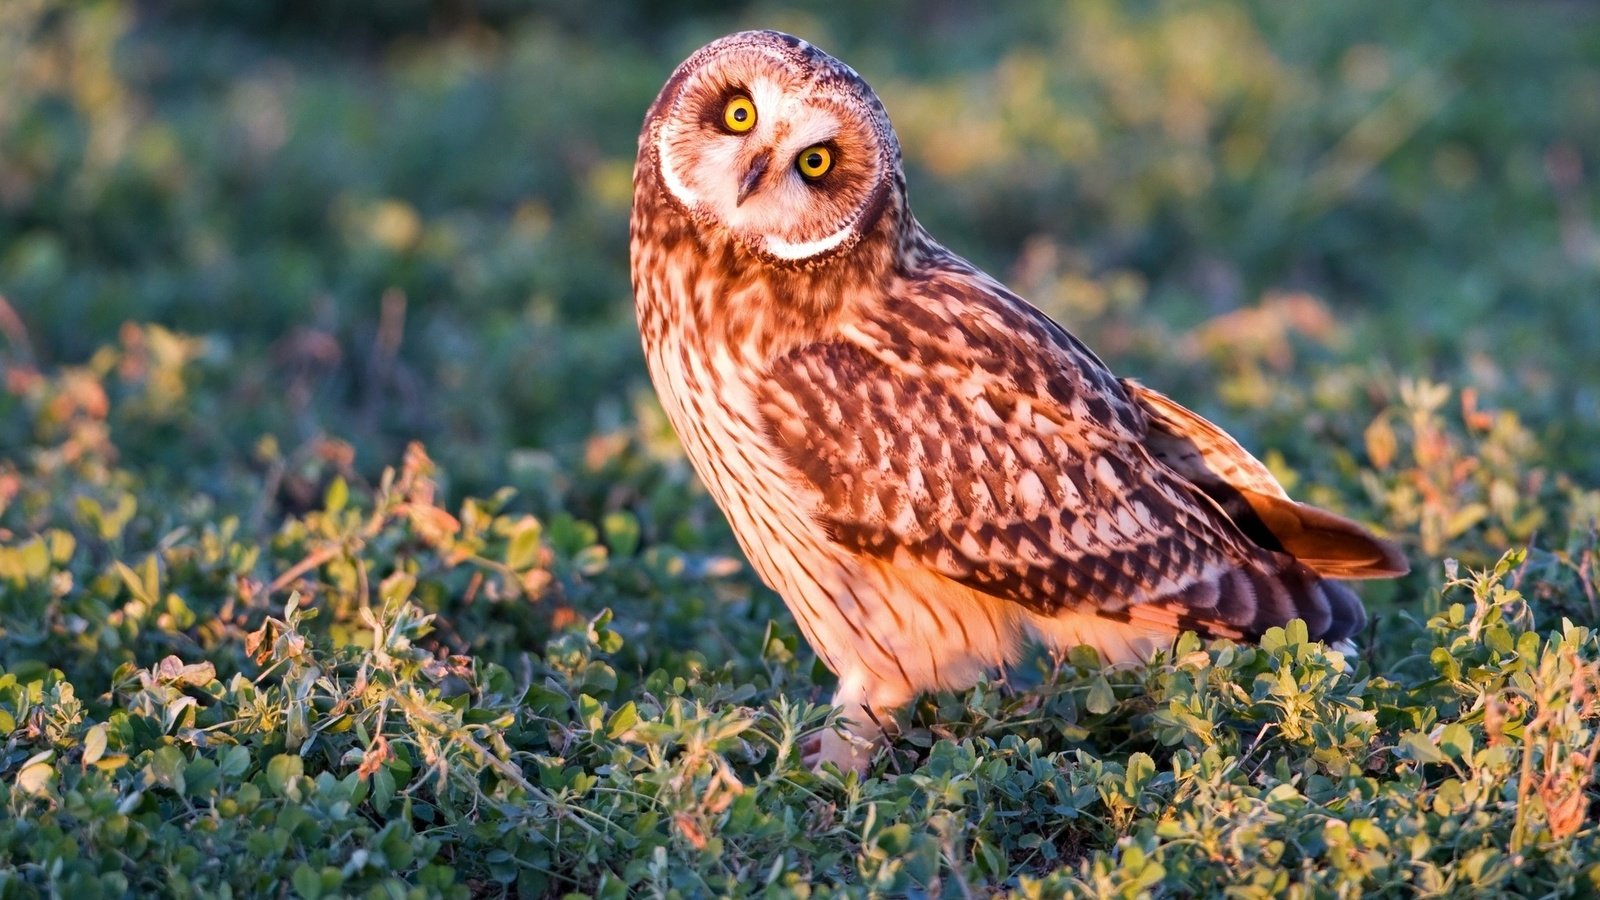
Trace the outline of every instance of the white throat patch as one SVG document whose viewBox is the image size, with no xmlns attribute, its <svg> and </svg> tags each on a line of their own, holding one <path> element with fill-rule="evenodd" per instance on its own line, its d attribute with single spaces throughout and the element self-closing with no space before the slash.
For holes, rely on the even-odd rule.
<svg viewBox="0 0 1600 900">
<path fill-rule="evenodd" d="M 845 242 L 854 233 L 855 223 L 853 219 L 836 232 L 819 239 L 803 242 L 791 242 L 770 234 L 764 236 L 767 251 L 777 258 L 789 261 L 805 260 L 836 248 Z"/>
</svg>

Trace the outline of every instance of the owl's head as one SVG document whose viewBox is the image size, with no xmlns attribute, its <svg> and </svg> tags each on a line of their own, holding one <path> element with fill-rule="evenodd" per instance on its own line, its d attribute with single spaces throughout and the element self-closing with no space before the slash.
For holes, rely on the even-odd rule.
<svg viewBox="0 0 1600 900">
<path fill-rule="evenodd" d="M 849 67 L 798 38 L 769 30 L 732 34 L 704 46 L 677 68 L 650 109 L 641 138 L 640 166 L 652 166 L 664 191 L 703 230 L 721 230 L 751 253 L 777 264 L 812 265 L 852 248 L 877 225 L 900 182 L 898 145 L 884 109 L 869 86 Z"/>
</svg>

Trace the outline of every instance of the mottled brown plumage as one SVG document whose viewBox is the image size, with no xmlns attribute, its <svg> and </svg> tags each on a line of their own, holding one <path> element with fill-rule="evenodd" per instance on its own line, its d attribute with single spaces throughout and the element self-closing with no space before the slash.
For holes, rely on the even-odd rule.
<svg viewBox="0 0 1600 900">
<path fill-rule="evenodd" d="M 813 647 L 841 680 L 837 699 L 857 736 L 872 738 L 888 712 L 929 688 L 964 688 L 1033 638 L 1054 646 L 1093 645 L 1109 663 L 1143 659 L 1184 630 L 1248 639 L 1298 616 L 1316 638 L 1337 642 L 1358 633 L 1366 617 L 1351 590 L 1326 578 L 1386 577 L 1406 571 L 1403 556 L 1353 522 L 1291 500 L 1267 469 L 1220 429 L 1157 392 L 1115 377 L 1082 343 L 1039 311 L 935 242 L 908 212 L 897 141 L 876 95 L 852 70 L 801 40 L 772 31 L 724 37 L 697 52 L 674 72 L 646 117 L 635 175 L 632 276 L 652 380 L 696 470 L 726 514 L 755 569 L 784 597 Z M 820 758 L 859 768 L 868 748 L 848 735 L 829 734 Z"/>
</svg>

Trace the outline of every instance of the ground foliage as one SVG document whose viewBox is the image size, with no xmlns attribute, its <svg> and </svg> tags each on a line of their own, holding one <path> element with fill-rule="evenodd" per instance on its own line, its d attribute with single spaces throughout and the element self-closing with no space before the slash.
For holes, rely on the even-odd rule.
<svg viewBox="0 0 1600 900">
<path fill-rule="evenodd" d="M 1600 19 L 1576 3 L 1239 5 L 1212 0 L 1016 4 L 982 16 L 957 4 L 868 3 L 826 13 L 688 1 L 601 10 L 560 0 L 309 4 L 15 0 L 0 5 L 0 753 L 0 895 L 929 895 L 1116 896 L 1585 895 L 1600 890 L 1595 769 L 1600 747 L 1599 391 L 1600 242 L 1592 174 L 1600 162 Z M 1310 643 L 1297 622 L 1250 646 L 1185 639 L 1145 669 L 1103 673 L 1091 655 L 1032 656 L 968 693 L 924 698 L 867 779 L 806 771 L 796 747 L 825 723 L 830 684 L 776 597 L 756 584 L 645 388 L 627 291 L 625 226 L 634 135 L 644 107 L 674 61 L 711 36 L 746 25 L 784 26 L 837 51 L 879 87 L 905 141 L 914 203 L 934 231 L 1070 324 L 1110 361 L 1227 424 L 1305 498 L 1378 524 L 1412 556 L 1410 577 L 1363 588 L 1376 621 L 1353 655 Z"/>
</svg>

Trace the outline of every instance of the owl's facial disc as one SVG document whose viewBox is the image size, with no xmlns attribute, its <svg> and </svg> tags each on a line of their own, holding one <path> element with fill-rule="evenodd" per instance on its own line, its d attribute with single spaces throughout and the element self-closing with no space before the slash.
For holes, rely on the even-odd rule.
<svg viewBox="0 0 1600 900">
<path fill-rule="evenodd" d="M 663 185 L 701 229 L 719 229 L 752 253 L 782 263 L 810 262 L 853 245 L 876 224 L 892 180 L 897 148 L 880 104 L 854 72 L 802 41 L 768 32 L 737 34 L 711 44 L 684 64 L 662 95 L 653 153 Z"/>
</svg>

